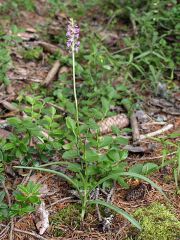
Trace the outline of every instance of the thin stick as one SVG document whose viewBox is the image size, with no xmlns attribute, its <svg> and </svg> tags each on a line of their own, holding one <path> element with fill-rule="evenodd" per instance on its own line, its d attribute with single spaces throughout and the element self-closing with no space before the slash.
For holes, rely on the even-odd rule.
<svg viewBox="0 0 180 240">
<path fill-rule="evenodd" d="M 99 205 L 97 203 L 96 205 L 96 209 L 98 217 L 99 222 L 102 222 L 102 217 L 99 209 Z M 97 188 L 96 191 L 96 201 L 99 197 L 99 188 Z"/>
<path fill-rule="evenodd" d="M 137 119 L 135 113 L 133 112 L 130 117 L 130 122 L 132 130 L 133 142 L 135 142 L 139 140 L 140 136 L 138 125 Z"/>
<path fill-rule="evenodd" d="M 74 202 L 74 197 L 72 196 L 70 197 L 63 198 L 54 202 L 47 206 L 47 208 L 49 208 L 57 204 L 61 203 L 70 202 Z M 77 201 L 77 200 L 76 199 L 76 201 Z"/>
<path fill-rule="evenodd" d="M 52 82 L 60 67 L 60 63 L 57 59 L 57 62 L 56 60 L 53 66 L 49 72 L 45 80 L 42 84 L 43 86 L 47 86 Z"/>
<path fill-rule="evenodd" d="M 57 105 L 53 103 L 49 102 L 46 104 L 52 106 L 56 108 L 62 112 L 66 113 L 67 112 L 64 108 Z"/>
<path fill-rule="evenodd" d="M 156 136 L 161 134 L 165 132 L 171 130 L 169 129 L 173 128 L 173 124 L 169 124 L 167 125 L 162 128 L 158 130 L 144 135 L 140 135 L 140 140 L 144 140 L 144 139 Z"/>
<path fill-rule="evenodd" d="M 63 56 L 65 53 L 65 51 L 64 51 L 58 47 L 49 43 L 41 41 L 37 43 L 43 48 L 43 49 L 49 53 L 54 54 L 58 52 L 60 52 Z"/>
<path fill-rule="evenodd" d="M 19 109 L 18 109 L 9 102 L 5 100 L 4 100 L 0 103 L 4 106 L 3 107 L 11 111 L 19 111 Z"/>
<path fill-rule="evenodd" d="M 3 239 L 6 235 L 9 230 L 9 224 L 1 231 L 0 235 L 0 239 Z"/>
<path fill-rule="evenodd" d="M 23 233 L 34 237 L 38 239 L 39 240 L 47 240 L 47 239 L 43 237 L 36 233 L 23 230 L 17 229 L 19 228 L 17 228 L 12 229 L 16 232 Z M 6 225 L 4 224 L 0 224 L 1 227 L 6 227 Z"/>
</svg>

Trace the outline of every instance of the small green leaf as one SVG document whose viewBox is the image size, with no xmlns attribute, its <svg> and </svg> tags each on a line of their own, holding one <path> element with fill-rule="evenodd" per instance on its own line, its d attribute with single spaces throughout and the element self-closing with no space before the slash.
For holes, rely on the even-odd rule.
<svg viewBox="0 0 180 240">
<path fill-rule="evenodd" d="M 32 105 L 35 103 L 35 99 L 34 98 L 30 96 L 26 96 L 26 101 Z"/>
<path fill-rule="evenodd" d="M 100 156 L 95 150 L 87 150 L 85 156 L 84 154 L 85 161 L 90 162 L 98 161 Z"/>
<path fill-rule="evenodd" d="M 114 141 L 116 144 L 127 145 L 128 145 L 129 140 L 126 138 L 122 137 L 118 137 L 114 139 Z"/>
<path fill-rule="evenodd" d="M 106 136 L 102 138 L 99 143 L 99 147 L 103 147 L 108 146 L 113 142 L 113 138 L 109 136 Z"/>
<path fill-rule="evenodd" d="M 150 174 L 150 173 L 155 171 L 158 170 L 158 165 L 154 163 L 147 163 L 143 166 L 142 170 L 142 174 L 145 175 Z"/>
<path fill-rule="evenodd" d="M 137 173 L 138 174 L 142 174 L 143 164 L 137 164 L 133 165 L 131 168 L 130 166 L 129 172 Z"/>
<path fill-rule="evenodd" d="M 5 151 L 15 148 L 14 144 L 12 143 L 8 143 L 3 146 L 3 150 Z"/>
<path fill-rule="evenodd" d="M 66 126 L 73 131 L 75 131 L 76 127 L 76 123 L 71 117 L 67 117 L 66 120 Z"/>
<path fill-rule="evenodd" d="M 111 149 L 108 153 L 109 154 L 107 154 L 110 159 L 114 161 L 119 161 L 120 159 L 119 151 L 115 149 Z"/>
<path fill-rule="evenodd" d="M 12 126 L 16 126 L 21 124 L 22 123 L 21 119 L 14 117 L 10 118 L 7 119 L 9 120 L 7 120 L 10 125 Z"/>
<path fill-rule="evenodd" d="M 65 152 L 64 152 L 62 156 L 63 159 L 73 159 L 78 157 L 79 155 L 78 156 L 78 151 L 76 150 L 69 150 Z"/>
<path fill-rule="evenodd" d="M 81 165 L 77 163 L 69 163 L 68 165 L 68 169 L 73 172 L 80 172 L 81 170 Z"/>
<path fill-rule="evenodd" d="M 5 196 L 6 195 L 4 191 L 0 191 L 0 206 Z"/>
<path fill-rule="evenodd" d="M 28 199 L 30 203 L 35 204 L 36 204 L 40 203 L 40 199 L 39 196 L 30 196 Z"/>
</svg>

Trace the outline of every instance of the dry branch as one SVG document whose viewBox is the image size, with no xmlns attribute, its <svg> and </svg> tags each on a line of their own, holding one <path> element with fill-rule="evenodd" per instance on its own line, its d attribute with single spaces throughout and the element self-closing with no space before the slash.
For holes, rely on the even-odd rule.
<svg viewBox="0 0 180 240">
<path fill-rule="evenodd" d="M 134 142 L 135 142 L 139 140 L 140 136 L 138 125 L 137 119 L 135 113 L 133 112 L 130 117 L 130 122 L 132 130 L 133 143 Z"/>
<path fill-rule="evenodd" d="M 53 54 L 57 53 L 59 51 L 63 56 L 65 53 L 63 50 L 56 46 L 52 44 L 45 42 L 41 41 L 37 43 L 47 52 Z"/>
<path fill-rule="evenodd" d="M 69 196 L 71 197 L 66 197 L 58 200 L 54 202 L 47 206 L 47 208 L 49 208 L 57 204 L 62 203 L 72 202 L 76 201 L 77 203 L 77 200 L 74 200 L 74 196 Z"/>
<path fill-rule="evenodd" d="M 43 237 L 36 233 L 23 230 L 16 228 L 12 229 L 16 232 L 17 232 L 29 235 L 34 237 L 38 239 L 39 240 L 47 240 L 47 239 Z M 6 227 L 6 225 L 4 224 L 0 224 L 1 227 Z"/>
<path fill-rule="evenodd" d="M 140 136 L 138 125 L 138 124 L 135 112 L 133 111 L 131 103 L 125 99 L 126 100 L 122 101 L 122 104 L 127 111 L 130 116 L 130 124 L 132 129 L 132 133 L 133 141 L 134 143 L 138 141 Z"/>
<path fill-rule="evenodd" d="M 171 130 L 169 129 L 173 128 L 173 124 L 169 124 L 167 125 L 162 128 L 158 130 L 144 135 L 140 135 L 140 140 L 144 140 L 144 139 L 156 136 L 161 134 L 165 132 Z"/>
<path fill-rule="evenodd" d="M 11 111 L 18 111 L 18 109 L 9 102 L 5 100 L 4 99 L 1 103 L 2 106 L 3 104 L 3 107 Z"/>
<path fill-rule="evenodd" d="M 53 66 L 49 72 L 45 80 L 42 84 L 43 86 L 47 86 L 52 82 L 55 77 L 55 76 L 57 73 L 60 67 L 60 63 L 57 59 L 57 62 L 56 60 Z"/>
</svg>

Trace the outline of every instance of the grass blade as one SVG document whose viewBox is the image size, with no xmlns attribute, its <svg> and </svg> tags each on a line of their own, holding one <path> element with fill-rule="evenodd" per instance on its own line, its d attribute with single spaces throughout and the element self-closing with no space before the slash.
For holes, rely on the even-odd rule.
<svg viewBox="0 0 180 240">
<path fill-rule="evenodd" d="M 147 182 L 153 187 L 156 189 L 169 201 L 167 197 L 160 187 L 155 183 L 148 178 L 142 175 L 136 173 L 130 172 L 122 172 L 120 173 L 112 174 L 106 177 L 105 177 L 98 182 L 96 186 L 96 188 L 99 184 L 100 185 L 106 181 L 114 178 L 120 176 L 135 177 L 133 178 L 141 179 Z"/>
<path fill-rule="evenodd" d="M 140 230 L 141 230 L 141 227 L 138 221 L 137 221 L 129 214 L 123 210 L 118 207 L 111 204 L 103 201 L 101 200 L 91 200 L 87 202 L 90 204 L 99 204 L 104 206 L 116 212 L 124 217 L 129 221 L 137 228 Z"/>
<path fill-rule="evenodd" d="M 74 188 L 76 188 L 79 192 L 79 188 L 77 184 L 69 177 L 63 173 L 62 172 L 49 169 L 38 167 L 34 167 L 18 166 L 14 166 L 14 168 L 21 169 L 29 169 L 41 171 L 50 173 L 55 174 L 61 177 L 71 184 L 72 184 Z"/>
</svg>

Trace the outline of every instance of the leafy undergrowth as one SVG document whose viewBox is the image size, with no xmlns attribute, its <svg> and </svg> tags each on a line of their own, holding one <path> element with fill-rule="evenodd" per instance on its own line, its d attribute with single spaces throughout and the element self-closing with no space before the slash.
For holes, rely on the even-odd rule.
<svg viewBox="0 0 180 240">
<path fill-rule="evenodd" d="M 0 201 L 0 219 L 3 224 L 11 223 L 0 234 L 0 239 L 9 239 L 10 227 L 15 239 L 23 239 L 24 235 L 34 238 L 32 232 L 40 232 L 37 222 L 40 202 L 44 202 L 49 213 L 50 227 L 44 230 L 43 236 L 48 239 L 125 239 L 129 237 L 133 239 L 175 239 L 179 236 L 174 231 L 179 214 L 180 149 L 179 144 L 179 64 L 178 33 L 180 29 L 178 19 L 180 7 L 175 0 L 155 1 L 120 1 L 116 0 L 70 1 L 49 0 L 45 1 L 25 0 L 13 0 L 0 3 L 1 18 L 0 39 L 0 82 L 1 86 L 0 105 L 0 177 L 1 184 Z M 80 45 L 78 53 L 75 53 L 75 62 L 71 55 L 73 47 L 69 53 L 66 44 L 66 30 L 69 18 L 73 18 L 69 23 L 73 29 L 74 19 L 80 28 Z M 140 132 L 139 142 L 133 141 L 133 127 L 128 122 L 135 114 Z M 116 123 L 120 118 L 110 118 L 111 126 L 103 128 L 108 118 L 119 114 L 126 124 L 120 129 Z M 172 215 L 164 206 L 158 203 L 148 207 L 152 202 L 162 202 L 167 205 L 168 199 L 176 215 Z M 164 126 L 170 130 L 148 138 L 145 134 L 160 130 Z M 52 66 L 59 66 L 51 81 L 46 83 Z M 156 213 L 166 219 L 156 229 Z M 74 83 L 72 79 L 75 75 L 76 92 L 73 91 Z M 77 93 L 78 107 L 73 103 Z M 17 232 L 16 228 L 30 232 Z M 132 230 L 131 223 L 138 229 Z M 170 222 L 171 216 L 176 222 Z"/>
</svg>

